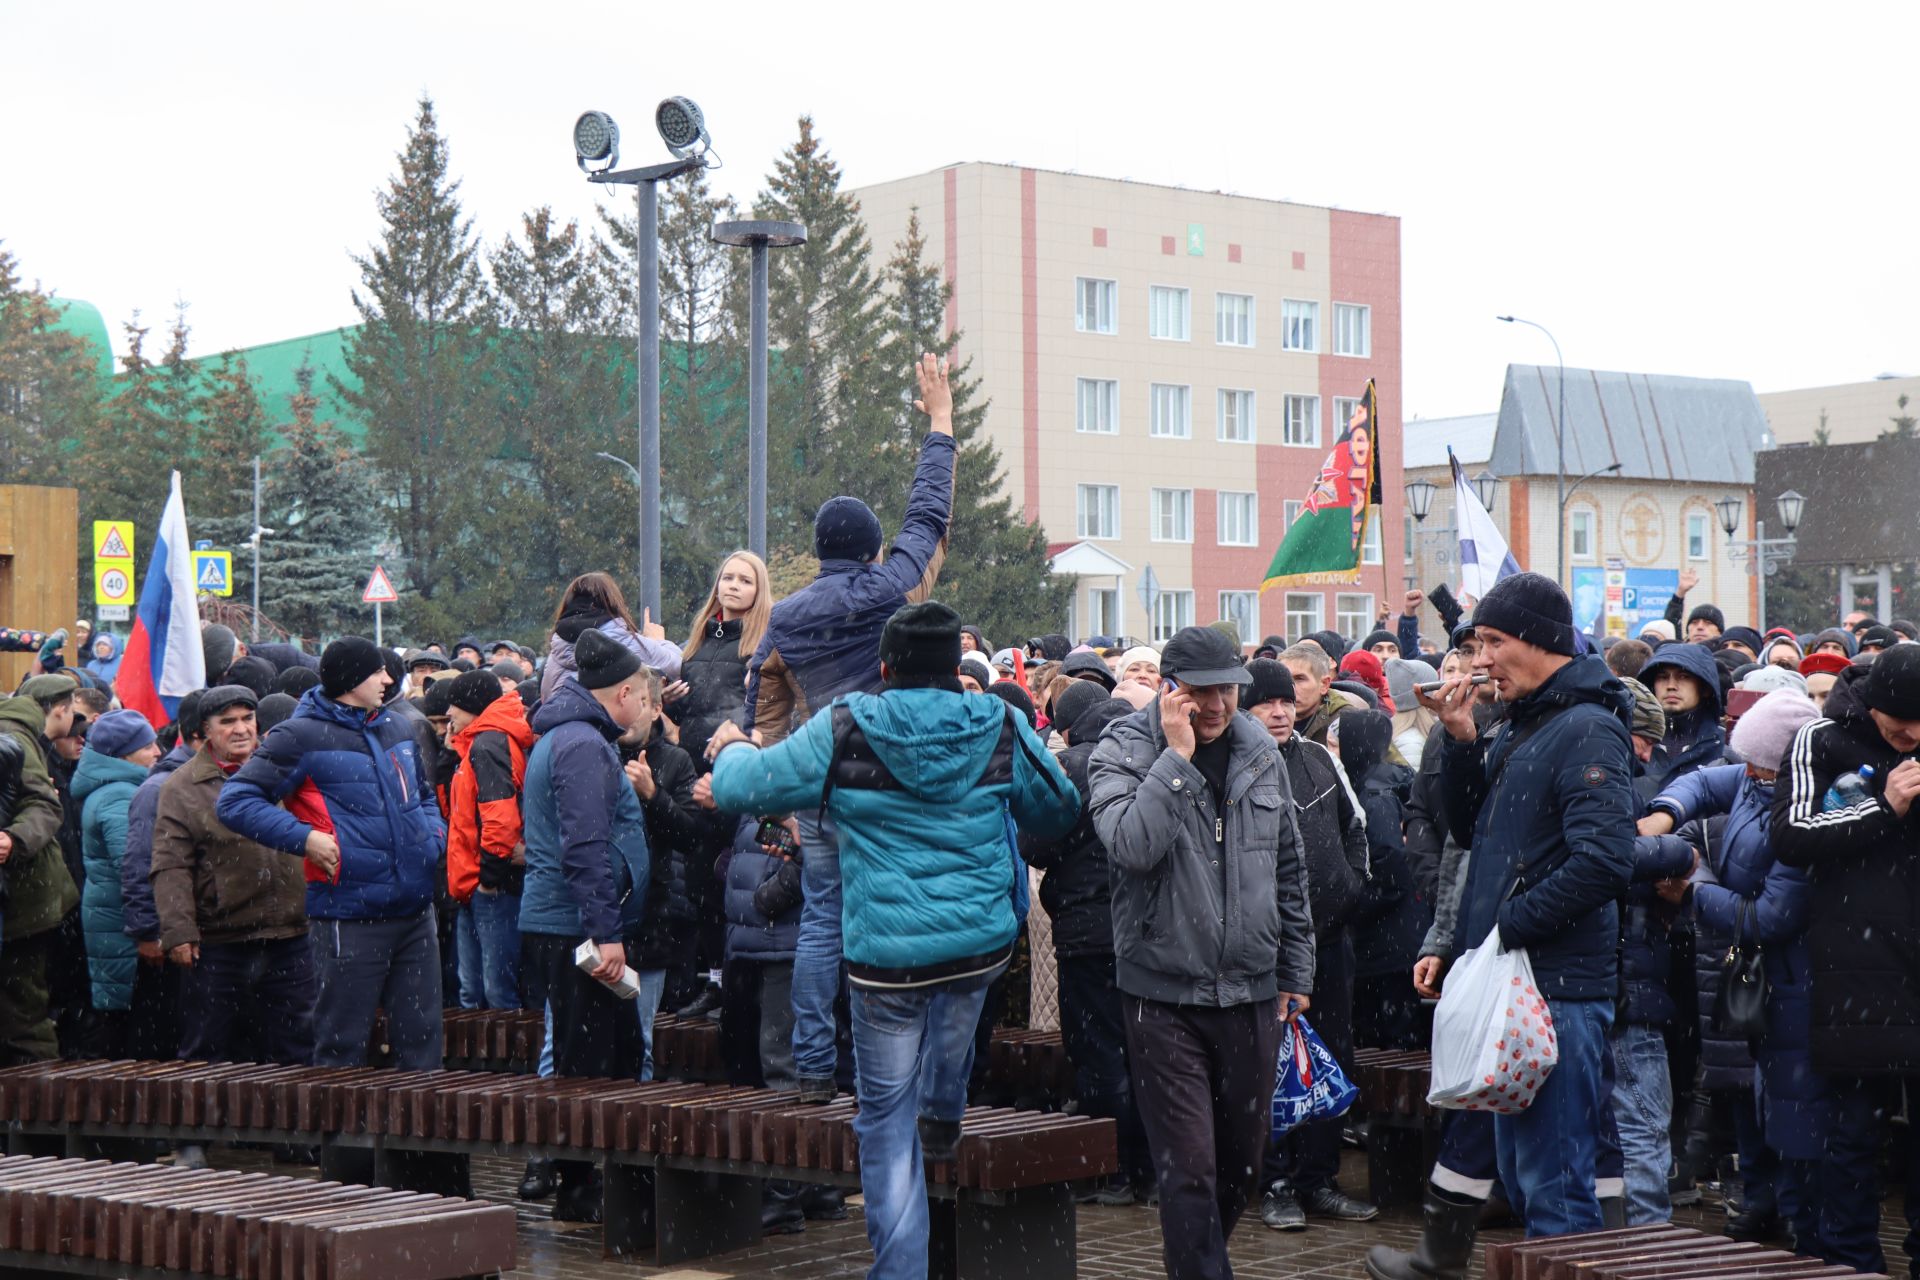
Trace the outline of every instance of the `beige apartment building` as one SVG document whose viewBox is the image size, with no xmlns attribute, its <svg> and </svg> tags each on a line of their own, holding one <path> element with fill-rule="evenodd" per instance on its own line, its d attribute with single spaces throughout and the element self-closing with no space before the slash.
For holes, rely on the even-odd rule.
<svg viewBox="0 0 1920 1280">
<path fill-rule="evenodd" d="M 954 291 L 946 318 L 989 401 L 987 420 L 1017 506 L 1047 529 L 1056 571 L 1080 577 L 1071 617 L 1060 621 L 1070 634 L 1167 638 L 1181 626 L 1232 617 L 1249 647 L 1270 632 L 1295 637 L 1330 625 L 1357 639 L 1399 586 L 1402 486 L 1398 447 L 1381 448 L 1386 519 L 1374 521 L 1361 583 L 1258 594 L 1270 558 L 1369 377 L 1377 382 L 1381 423 L 1397 422 L 1401 413 L 1399 223 L 1395 217 L 997 164 L 967 163 L 856 190 L 877 254 L 901 239 L 912 211 Z"/>
<path fill-rule="evenodd" d="M 1687 605 L 1710 602 L 1723 609 L 1728 625 L 1754 625 L 1758 592 L 1746 564 L 1732 558 L 1714 504 L 1729 495 L 1741 501 L 1737 540 L 1753 539 L 1755 454 L 1767 445 L 1767 423 L 1749 383 L 1568 368 L 1565 372 L 1565 579 L 1578 625 L 1632 635 L 1663 612 L 1685 568 L 1701 578 Z M 1498 479 L 1490 512 L 1521 568 L 1554 575 L 1557 557 L 1560 372 L 1556 367 L 1511 365 L 1497 413 L 1405 423 L 1405 479 L 1436 486 L 1425 520 L 1403 516 L 1403 581 L 1424 591 L 1443 581 L 1460 590 L 1454 496 L 1446 457 L 1449 445 L 1469 478 L 1487 474 Z M 1423 611 L 1423 631 L 1438 638 L 1435 615 Z"/>
<path fill-rule="evenodd" d="M 1869 443 L 1893 427 L 1893 419 L 1900 416 L 1920 416 L 1920 376 L 1901 377 L 1883 376 L 1870 381 L 1822 387 L 1795 389 L 1761 394 L 1757 397 L 1767 417 L 1775 446 L 1813 444 L 1824 423 L 1828 444 Z M 1908 401 L 1904 408 L 1899 404 L 1902 396 Z"/>
</svg>

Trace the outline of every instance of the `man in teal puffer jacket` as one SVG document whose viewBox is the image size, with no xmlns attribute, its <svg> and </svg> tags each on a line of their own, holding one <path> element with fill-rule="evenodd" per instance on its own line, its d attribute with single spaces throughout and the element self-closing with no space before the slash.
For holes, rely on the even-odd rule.
<svg viewBox="0 0 1920 1280">
<path fill-rule="evenodd" d="M 100 717 L 91 727 L 72 784 L 73 796 L 82 803 L 82 842 L 85 872 L 81 909 L 93 1007 L 104 1016 L 100 1036 L 90 1050 L 102 1057 L 122 1057 L 129 1011 L 133 1005 L 137 964 L 136 943 L 124 930 L 121 866 L 127 839 L 129 805 L 160 753 L 153 727 L 139 711 L 119 709 Z"/>
<path fill-rule="evenodd" d="M 959 691 L 960 618 L 944 605 L 930 602 L 902 607 L 886 624 L 879 647 L 885 693 L 847 695 L 776 747 L 752 753 L 734 748 L 754 743 L 733 722 L 722 723 L 714 738 L 713 798 L 724 811 L 764 815 L 823 805 L 839 828 L 845 954 L 850 982 L 859 1110 L 856 1119 L 868 1235 L 876 1256 L 872 1277 L 925 1275 L 929 1224 L 921 1159 L 950 1159 L 958 1142 L 976 1031 L 988 984 L 1006 967 L 1017 930 L 1015 896 L 1022 866 L 1014 849 L 1015 826 L 1045 839 L 1063 835 L 1079 817 L 1079 794 L 1023 720 L 998 699 L 970 698 Z"/>
</svg>

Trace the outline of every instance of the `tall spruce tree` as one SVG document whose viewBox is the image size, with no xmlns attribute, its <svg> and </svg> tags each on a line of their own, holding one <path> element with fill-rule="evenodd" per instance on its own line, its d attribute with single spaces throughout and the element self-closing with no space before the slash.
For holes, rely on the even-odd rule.
<svg viewBox="0 0 1920 1280">
<path fill-rule="evenodd" d="M 1059 630 L 1071 600 L 1075 581 L 1050 573 L 1045 530 L 1018 517 L 1006 492 L 997 448 L 984 429 L 988 404 L 978 398 L 979 381 L 969 376 L 970 359 L 951 371 L 957 456 L 950 547 L 935 594 L 996 642 Z M 961 335 L 945 333 L 945 309 L 952 290 L 929 260 L 917 208 L 886 266 L 888 332 L 883 348 L 886 364 L 906 367 L 924 352 L 954 356 Z M 910 438 L 925 425 L 908 405 L 903 405 L 902 434 Z"/>
<path fill-rule="evenodd" d="M 149 553 L 169 491 L 170 471 L 181 470 L 184 484 L 193 467 L 199 411 L 198 378 L 188 356 L 189 331 L 184 304 L 177 308 L 164 353 L 157 362 L 146 353 L 150 330 L 140 324 L 138 314 L 124 326 L 128 342 L 117 390 L 106 404 L 83 448 L 79 464 L 85 470 L 80 502 L 81 530 L 90 533 L 92 520 L 132 520 L 136 529 L 136 574 L 143 582 Z M 91 536 L 82 537 L 83 582 L 92 577 Z M 187 507 L 188 531 L 195 530 L 196 511 Z"/>
<path fill-rule="evenodd" d="M 378 535 L 379 505 L 376 487 L 366 462 L 332 423 L 315 420 L 319 400 L 313 393 L 313 370 L 305 365 L 296 375 L 298 390 L 288 399 L 292 419 L 282 429 L 283 443 L 272 452 L 264 468 L 263 523 L 276 531 L 263 542 L 261 610 L 280 626 L 316 644 L 341 633 L 366 631 L 368 611 L 358 600 L 367 571 L 368 549 Z"/>
<path fill-rule="evenodd" d="M 255 389 L 244 355 L 229 351 L 210 367 L 202 371 L 192 471 L 184 486 L 186 506 L 192 517 L 191 531 L 196 539 L 210 539 L 216 547 L 233 551 L 233 596 L 243 600 L 251 594 L 251 556 L 241 550 L 251 535 L 253 511 L 253 458 L 264 455 L 268 447 L 268 414 Z"/>
<path fill-rule="evenodd" d="M 57 329 L 62 307 L 52 296 L 22 279 L 16 257 L 0 246 L 0 474 L 52 485 L 64 481 L 69 445 L 90 436 L 105 397 L 92 354 L 83 338 Z"/>
<path fill-rule="evenodd" d="M 483 553 L 470 528 L 502 437 L 487 400 L 492 320 L 476 234 L 459 201 L 459 183 L 450 177 L 448 150 L 430 99 L 421 99 L 394 177 L 375 200 L 383 225 L 382 239 L 356 260 L 362 283 L 352 296 L 363 322 L 350 341 L 346 361 L 358 385 L 335 381 L 334 390 L 366 426 L 365 452 L 375 468 L 402 556 L 404 610 L 418 632 L 442 631 L 458 623 L 459 594 Z"/>
<path fill-rule="evenodd" d="M 462 618 L 469 625 L 497 625 L 530 634 L 542 628 L 569 579 L 590 569 L 632 565 L 634 516 L 633 490 L 626 476 L 594 454 L 602 450 L 630 455 L 632 446 L 621 421 L 621 385 L 631 382 L 632 364 L 623 343 L 595 332 L 603 309 L 602 289 L 589 247 L 575 222 L 556 227 L 550 209 L 544 207 L 524 216 L 521 238 L 507 238 L 490 257 L 501 325 L 494 380 L 509 453 L 481 526 L 486 543 L 496 550 L 491 576 L 479 580 L 498 607 L 489 610 L 481 599 Z"/>
</svg>

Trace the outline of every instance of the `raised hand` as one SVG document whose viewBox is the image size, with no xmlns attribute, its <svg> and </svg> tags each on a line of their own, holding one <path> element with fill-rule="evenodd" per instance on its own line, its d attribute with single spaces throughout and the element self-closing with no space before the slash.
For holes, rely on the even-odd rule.
<svg viewBox="0 0 1920 1280">
<path fill-rule="evenodd" d="M 926 352 L 915 367 L 920 396 L 914 402 L 915 408 L 929 415 L 933 432 L 951 436 L 953 432 L 952 417 L 953 400 L 949 382 L 948 360 Z"/>
</svg>

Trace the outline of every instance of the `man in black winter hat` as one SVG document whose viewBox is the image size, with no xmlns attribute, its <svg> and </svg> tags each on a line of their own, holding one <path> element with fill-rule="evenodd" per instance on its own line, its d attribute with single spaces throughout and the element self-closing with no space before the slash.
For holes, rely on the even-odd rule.
<svg viewBox="0 0 1920 1280">
<path fill-rule="evenodd" d="M 1597 655 L 1582 655 L 1569 600 L 1557 583 L 1537 573 L 1520 573 L 1502 579 L 1479 601 L 1473 619 L 1480 644 L 1472 673 L 1487 675 L 1509 714 L 1504 727 L 1482 740 L 1468 674 L 1450 676 L 1436 693 L 1417 695 L 1446 728 L 1442 765 L 1448 822 L 1456 842 L 1472 850 L 1452 952 L 1493 943 L 1527 949 L 1557 1035 L 1560 1059 L 1526 1111 L 1494 1119 L 1501 1182 L 1532 1236 L 1601 1229 L 1603 1216 L 1594 1189 L 1597 1117 L 1605 1103 L 1602 1079 L 1618 981 L 1619 901 L 1631 880 L 1637 804 L 1633 790 L 1633 696 Z M 1429 1234 L 1449 1243 L 1446 1272 L 1463 1269 L 1480 1205 L 1434 1195 L 1431 1187 L 1426 1206 Z M 1415 986 L 1432 989 L 1451 956 L 1421 959 Z"/>
</svg>

